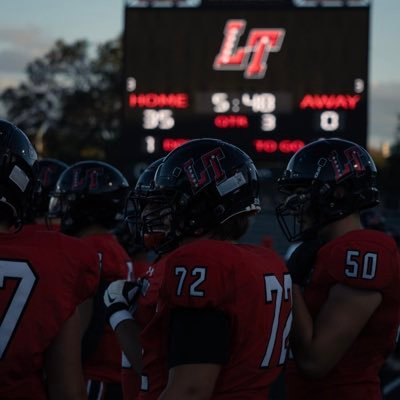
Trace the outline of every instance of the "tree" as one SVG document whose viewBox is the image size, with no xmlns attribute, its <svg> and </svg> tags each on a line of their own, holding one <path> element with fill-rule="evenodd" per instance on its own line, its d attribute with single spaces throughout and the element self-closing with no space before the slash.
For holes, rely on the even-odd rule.
<svg viewBox="0 0 400 400">
<path fill-rule="evenodd" d="M 0 96 L 2 102 L 7 112 L 7 118 L 26 131 L 32 138 L 40 155 L 44 157 L 54 157 L 71 163 L 83 159 L 107 159 L 113 142 L 117 139 L 120 127 L 122 87 L 122 53 L 121 42 L 119 38 L 100 45 L 94 51 L 88 41 L 80 40 L 68 45 L 60 40 L 56 42 L 49 52 L 42 57 L 31 62 L 27 67 L 27 81 L 14 88 L 7 89 Z"/>
</svg>

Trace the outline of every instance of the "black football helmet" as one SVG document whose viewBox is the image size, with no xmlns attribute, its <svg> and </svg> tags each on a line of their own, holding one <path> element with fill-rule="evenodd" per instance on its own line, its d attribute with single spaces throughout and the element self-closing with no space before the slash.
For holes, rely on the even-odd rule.
<svg viewBox="0 0 400 400">
<path fill-rule="evenodd" d="M 338 220 L 357 211 L 376 206 L 379 202 L 379 194 L 375 180 L 377 173 L 376 167 L 372 158 L 364 148 L 353 142 L 336 138 L 320 139 L 305 146 L 292 156 L 278 183 L 279 190 L 286 195 L 284 200 L 276 209 L 277 218 L 283 232 L 289 241 L 303 240 L 316 235 L 319 230 L 331 222 Z"/>
<path fill-rule="evenodd" d="M 28 207 L 32 200 L 33 193 L 36 188 L 38 183 L 37 176 L 37 154 L 31 143 L 24 132 L 9 122 L 4 120 L 0 120 L 0 204 L 6 206 L 8 216 L 7 219 L 13 225 L 20 226 L 25 215 Z"/>
<path fill-rule="evenodd" d="M 166 225 L 167 219 L 169 228 L 163 243 L 163 247 L 176 246 L 181 238 L 201 236 L 238 214 L 245 213 L 256 214 L 260 209 L 258 175 L 255 167 L 249 156 L 237 147 L 223 141 L 215 139 L 197 139 L 188 142 L 172 151 L 157 168 L 154 180 L 154 189 L 152 193 L 152 201 L 159 204 L 158 208 L 142 217 L 145 232 L 160 231 L 161 227 Z"/>
<path fill-rule="evenodd" d="M 114 226 L 122 215 L 124 208 L 126 197 L 129 190 L 129 184 L 121 172 L 109 164 L 99 161 L 83 161 L 74 164 L 66 169 L 60 176 L 57 182 L 55 189 L 51 195 L 48 218 L 61 218 L 61 231 L 68 234 L 74 234 L 81 229 L 93 224 L 98 224 L 110 229 Z"/>
<path fill-rule="evenodd" d="M 50 195 L 54 190 L 59 177 L 63 171 L 64 171 L 69 167 L 65 162 L 50 158 L 46 158 L 38 161 L 38 176 L 40 184 L 34 194 L 34 198 L 30 212 L 31 219 L 39 217 L 46 217 L 48 212 L 49 207 Z"/>
</svg>

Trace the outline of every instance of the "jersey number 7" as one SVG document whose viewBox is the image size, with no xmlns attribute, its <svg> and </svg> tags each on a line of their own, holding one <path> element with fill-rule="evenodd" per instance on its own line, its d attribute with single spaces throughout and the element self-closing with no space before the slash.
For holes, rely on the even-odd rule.
<svg viewBox="0 0 400 400">
<path fill-rule="evenodd" d="M 4 260 L 0 260 L 0 295 L 2 290 L 6 290 L 7 286 L 7 280 L 14 280 L 18 281 L 12 295 L 3 303 L 8 305 L 0 312 L 0 360 L 4 357 L 5 352 L 22 316 L 23 312 L 27 305 L 34 288 L 37 278 L 28 263 L 23 261 Z"/>
</svg>

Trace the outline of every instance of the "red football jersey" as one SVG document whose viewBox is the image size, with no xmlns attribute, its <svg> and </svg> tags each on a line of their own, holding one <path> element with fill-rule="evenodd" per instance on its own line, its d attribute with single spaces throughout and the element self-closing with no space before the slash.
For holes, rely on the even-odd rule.
<svg viewBox="0 0 400 400">
<path fill-rule="evenodd" d="M 270 386 L 278 376 L 286 359 L 287 347 L 287 338 L 291 325 L 291 279 L 281 258 L 271 249 L 258 246 L 234 244 L 225 241 L 209 240 L 197 240 L 179 248 L 160 261 L 164 264 L 164 275 L 159 293 L 156 315 L 142 332 L 142 344 L 144 352 L 144 373 L 147 379 L 147 392 L 143 391 L 143 385 L 140 399 L 156 399 L 165 386 L 168 373 L 166 363 L 169 317 L 171 309 L 176 307 L 205 308 L 216 308 L 228 314 L 232 322 L 232 347 L 229 362 L 222 367 L 212 399 L 241 400 L 267 400 Z M 151 363 L 146 363 L 146 352 L 152 355 Z"/>
<path fill-rule="evenodd" d="M 400 259 L 396 244 L 393 239 L 381 232 L 370 230 L 356 230 L 348 233 L 328 243 L 320 249 L 310 283 L 304 290 L 304 298 L 313 318 L 316 317 L 327 298 L 331 287 L 337 283 L 356 288 L 379 291 L 382 295 L 382 301 L 345 355 L 332 371 L 323 379 L 313 380 L 304 378 L 297 369 L 294 362 L 290 360 L 286 374 L 288 399 L 327 400 L 374 400 L 381 399 L 380 386 L 378 375 L 384 361 L 394 347 L 400 319 Z"/>
<path fill-rule="evenodd" d="M 27 229 L 14 234 L 0 234 L 0 380 L 0 399 L 32 399 L 39 400 L 47 398 L 44 380 L 44 353 L 58 334 L 63 324 L 74 312 L 80 303 L 92 296 L 98 285 L 99 275 L 98 255 L 89 247 L 77 239 L 65 236 L 56 232 L 32 230 Z"/>
<path fill-rule="evenodd" d="M 87 379 L 118 383 L 121 383 L 121 349 L 115 334 L 109 325 L 105 323 L 104 330 L 96 349 L 90 357 L 85 361 L 83 366 L 85 378 Z M 83 241 L 91 246 L 99 255 L 101 262 L 101 269 L 100 280 L 103 282 L 110 282 L 120 279 L 126 279 L 129 271 L 131 270 L 132 262 L 124 249 L 118 242 L 114 235 L 106 233 L 87 236 L 82 238 Z"/>
</svg>

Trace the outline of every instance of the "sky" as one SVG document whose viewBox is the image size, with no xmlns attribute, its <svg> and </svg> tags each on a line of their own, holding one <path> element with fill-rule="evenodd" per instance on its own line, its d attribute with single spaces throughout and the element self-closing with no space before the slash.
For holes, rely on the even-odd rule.
<svg viewBox="0 0 400 400">
<path fill-rule="evenodd" d="M 24 71 L 27 63 L 47 52 L 58 38 L 71 43 L 79 39 L 87 39 L 95 44 L 116 38 L 123 31 L 124 0 L 119 0 L 0 0 L 0 90 L 8 86 L 18 84 L 24 77 Z M 400 112 L 400 0 L 371 0 L 371 38 L 370 42 L 369 123 L 368 142 L 369 146 L 377 148 L 388 142 L 393 142 Z"/>
</svg>

